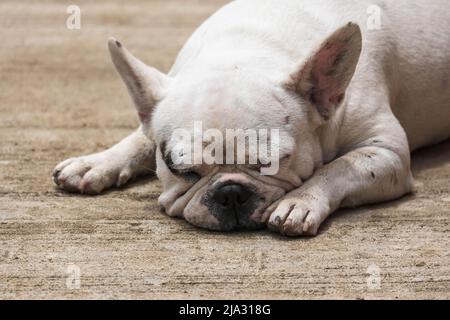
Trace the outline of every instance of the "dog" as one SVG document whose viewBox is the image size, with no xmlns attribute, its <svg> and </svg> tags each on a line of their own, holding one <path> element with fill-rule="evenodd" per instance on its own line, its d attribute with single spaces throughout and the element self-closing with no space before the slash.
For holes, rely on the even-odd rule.
<svg viewBox="0 0 450 320">
<path fill-rule="evenodd" d="M 70 159 L 58 164 L 53 173 L 55 183 L 66 191 L 96 195 L 109 188 L 122 186 L 132 179 L 155 171 L 164 188 L 158 202 L 169 216 L 183 218 L 195 226 L 218 231 L 267 228 L 287 236 L 316 236 L 322 222 L 340 207 L 352 207 L 396 199 L 413 191 L 413 179 L 410 167 L 410 151 L 446 140 L 450 135 L 450 12 L 446 1 L 374 0 L 236 0 L 223 7 L 199 27 L 184 46 L 169 73 L 165 74 L 145 64 L 130 53 L 121 42 L 111 38 L 108 43 L 113 63 L 126 85 L 136 108 L 141 124 L 139 129 L 113 147 L 100 153 Z M 179 160 L 191 150 L 172 133 L 182 127 L 196 137 L 211 128 L 222 133 L 227 129 L 277 129 L 277 141 L 278 171 L 270 176 L 260 172 L 271 163 L 244 164 L 219 162 L 190 164 Z M 200 131 L 194 128 L 196 120 L 202 124 Z"/>
</svg>

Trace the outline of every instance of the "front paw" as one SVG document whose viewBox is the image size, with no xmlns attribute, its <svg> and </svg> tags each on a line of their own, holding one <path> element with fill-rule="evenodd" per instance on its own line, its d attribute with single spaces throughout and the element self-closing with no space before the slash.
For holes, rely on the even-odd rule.
<svg viewBox="0 0 450 320">
<path fill-rule="evenodd" d="M 58 164 L 53 171 L 53 179 L 57 186 L 66 191 L 88 194 L 98 194 L 108 188 L 115 186 L 120 186 L 124 184 L 132 178 L 132 169 L 123 160 L 111 153 L 104 152 L 102 153 L 69 159 Z"/>
<path fill-rule="evenodd" d="M 328 217 L 331 212 L 327 200 L 316 196 L 305 194 L 300 194 L 295 196 L 289 196 L 281 200 L 278 204 L 274 205 L 274 210 L 270 213 L 270 217 L 268 223 L 268 228 L 273 231 L 278 232 L 284 235 L 293 237 L 298 236 L 313 236 L 317 235 L 321 223 Z"/>
</svg>

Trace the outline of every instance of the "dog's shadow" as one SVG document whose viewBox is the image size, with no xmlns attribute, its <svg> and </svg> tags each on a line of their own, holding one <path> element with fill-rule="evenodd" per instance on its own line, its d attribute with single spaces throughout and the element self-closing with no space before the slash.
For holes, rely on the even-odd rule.
<svg viewBox="0 0 450 320">
<path fill-rule="evenodd" d="M 425 172 L 431 169 L 435 169 L 441 167 L 450 162 L 450 140 L 436 145 L 424 148 L 414 152 L 412 155 L 412 162 L 411 164 L 413 176 L 420 181 L 420 176 Z M 387 209 L 395 207 L 407 202 L 412 201 L 417 198 L 417 193 L 415 192 L 399 199 L 372 205 L 368 205 L 353 209 L 343 209 L 339 210 L 323 223 L 319 231 L 319 235 L 325 232 L 332 227 L 334 222 L 339 219 L 350 219 L 352 215 L 357 214 L 358 209 L 370 209 L 363 212 L 369 216 L 376 213 L 374 212 L 380 209 Z"/>
<path fill-rule="evenodd" d="M 412 158 L 412 171 L 415 176 L 426 170 L 436 168 L 444 165 L 450 162 L 450 140 L 448 140 L 440 144 L 422 149 L 413 153 Z"/>
</svg>

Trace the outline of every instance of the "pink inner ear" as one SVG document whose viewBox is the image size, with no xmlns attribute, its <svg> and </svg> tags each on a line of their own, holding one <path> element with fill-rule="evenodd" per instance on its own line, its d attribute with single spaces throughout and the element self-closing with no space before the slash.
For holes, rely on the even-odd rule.
<svg viewBox="0 0 450 320">
<path fill-rule="evenodd" d="M 149 121 L 150 119 L 150 113 L 146 112 L 138 112 L 139 117 L 141 122 L 144 123 Z"/>
<path fill-rule="evenodd" d="M 324 47 L 323 46 L 315 56 L 313 62 L 312 74 L 313 90 L 311 94 L 311 98 L 315 104 L 325 107 L 329 107 L 331 103 L 332 105 L 342 102 L 344 94 L 342 91 L 342 87 L 339 82 L 339 78 L 334 72 L 337 66 L 339 56 L 343 54 L 345 49 L 345 44 L 341 42 L 331 44 L 327 43 Z"/>
</svg>

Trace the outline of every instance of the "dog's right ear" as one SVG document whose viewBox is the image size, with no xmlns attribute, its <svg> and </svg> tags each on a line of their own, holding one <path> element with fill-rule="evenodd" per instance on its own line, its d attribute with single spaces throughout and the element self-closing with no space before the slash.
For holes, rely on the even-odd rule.
<svg viewBox="0 0 450 320">
<path fill-rule="evenodd" d="M 152 111 L 155 105 L 164 98 L 166 90 L 171 79 L 166 75 L 153 68 L 148 66 L 131 54 L 120 42 L 113 38 L 109 38 L 108 45 L 112 60 L 118 72 L 125 83 L 137 109 L 139 117 L 142 123 L 146 123 L 150 121 Z"/>
<path fill-rule="evenodd" d="M 299 94 L 314 106 L 319 113 L 325 120 L 329 119 L 333 112 L 342 102 L 345 96 L 346 91 L 353 77 L 358 63 L 362 48 L 362 36 L 360 27 L 356 24 L 351 22 L 340 28 L 322 42 L 318 49 L 314 52 L 293 71 L 284 83 L 284 87 Z"/>
</svg>

